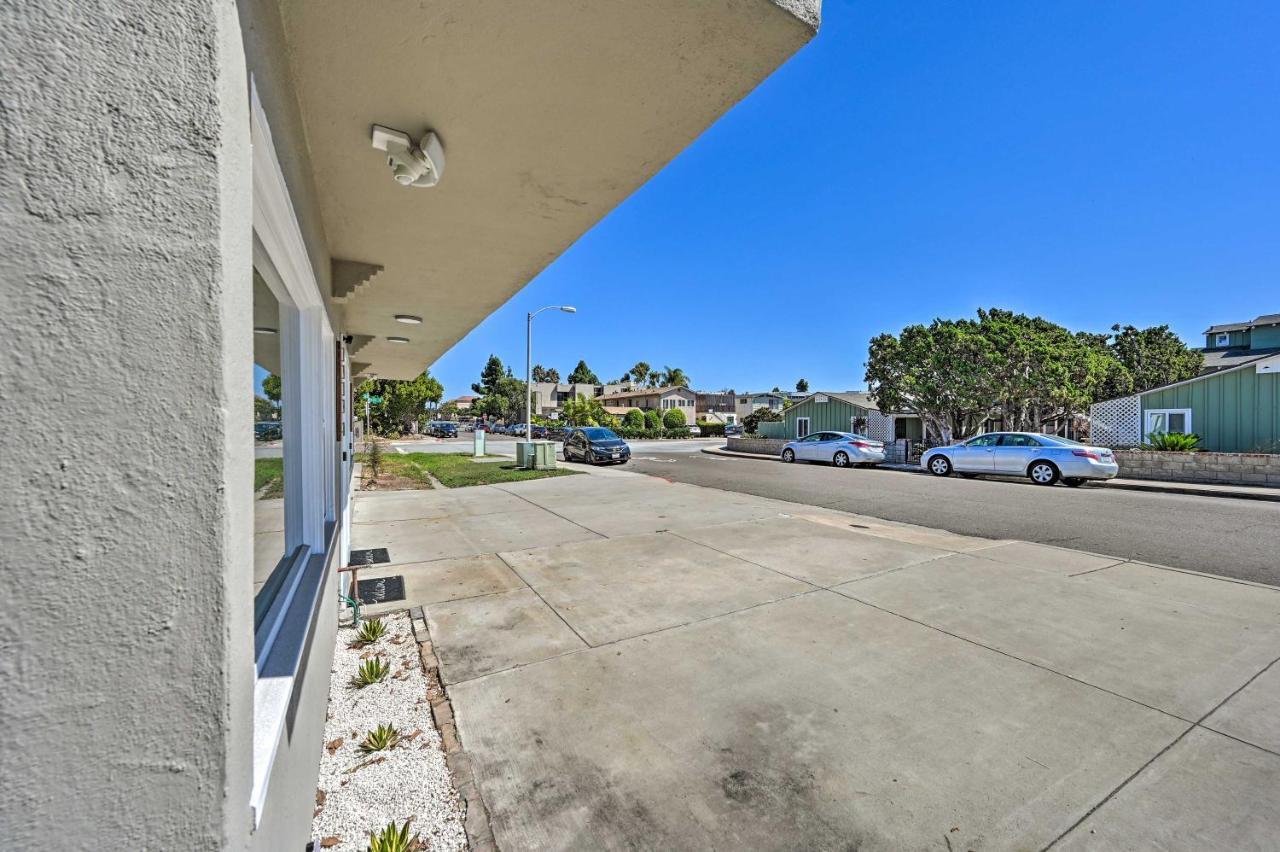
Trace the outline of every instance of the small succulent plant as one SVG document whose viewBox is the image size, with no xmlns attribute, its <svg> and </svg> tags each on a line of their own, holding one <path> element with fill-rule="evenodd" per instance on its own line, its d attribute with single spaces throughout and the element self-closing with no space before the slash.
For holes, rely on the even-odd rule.
<svg viewBox="0 0 1280 852">
<path fill-rule="evenodd" d="M 352 683 L 359 689 L 382 681 L 390 674 L 391 668 L 388 662 L 383 657 L 374 657 L 361 662 Z"/>
<path fill-rule="evenodd" d="M 379 724 L 376 728 L 369 730 L 358 747 L 363 753 L 368 754 L 389 749 L 397 745 L 400 740 L 400 733 L 392 724 Z"/>
<path fill-rule="evenodd" d="M 407 820 L 402 826 L 397 827 L 395 822 L 390 823 L 379 833 L 371 833 L 368 852 L 411 852 L 421 847 L 418 834 L 409 835 L 411 820 Z"/>
<path fill-rule="evenodd" d="M 381 618 L 363 621 L 357 630 L 356 637 L 358 643 L 363 644 L 369 644 L 375 642 L 383 636 L 386 632 L 386 627 Z"/>
</svg>

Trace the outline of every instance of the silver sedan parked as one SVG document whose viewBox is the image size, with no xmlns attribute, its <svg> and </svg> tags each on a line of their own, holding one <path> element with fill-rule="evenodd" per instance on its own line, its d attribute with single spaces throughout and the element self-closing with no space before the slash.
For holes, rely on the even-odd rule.
<svg viewBox="0 0 1280 852">
<path fill-rule="evenodd" d="M 781 453 L 782 461 L 790 463 L 797 460 L 830 462 L 837 467 L 847 467 L 857 464 L 876 464 L 885 461 L 884 446 L 882 442 L 873 440 L 858 434 L 838 432 L 818 432 L 788 443 L 784 447 Z"/>
<path fill-rule="evenodd" d="M 986 474 L 1026 476 L 1038 485 L 1051 485 L 1060 480 L 1068 486 L 1076 487 L 1088 480 L 1106 480 L 1117 476 L 1119 469 L 1111 449 L 1086 445 L 1069 439 L 1035 433 L 1006 432 L 985 434 L 955 445 L 930 449 L 923 454 L 920 466 L 937 476 L 948 476 L 954 471 L 966 476 Z"/>
</svg>

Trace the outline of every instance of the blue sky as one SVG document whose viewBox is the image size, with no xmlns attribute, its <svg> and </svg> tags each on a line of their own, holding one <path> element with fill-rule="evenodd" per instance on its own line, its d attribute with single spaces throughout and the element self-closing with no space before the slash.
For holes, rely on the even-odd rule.
<svg viewBox="0 0 1280 852">
<path fill-rule="evenodd" d="M 1206 325 L 1280 311 L 1280 2 L 866 3 L 826 0 L 824 26 L 815 40 L 432 367 L 450 397 L 467 392 L 491 351 L 522 373 L 525 311 L 547 304 L 575 303 L 578 315 L 543 314 L 535 324 L 535 360 L 568 373 L 580 357 L 607 381 L 640 360 L 683 367 L 699 389 L 789 387 L 802 376 L 816 389 L 861 388 L 868 339 L 880 332 L 992 305 L 1039 314 L 1075 329 L 1104 330 L 1113 323 L 1168 324 L 1192 343 Z"/>
</svg>

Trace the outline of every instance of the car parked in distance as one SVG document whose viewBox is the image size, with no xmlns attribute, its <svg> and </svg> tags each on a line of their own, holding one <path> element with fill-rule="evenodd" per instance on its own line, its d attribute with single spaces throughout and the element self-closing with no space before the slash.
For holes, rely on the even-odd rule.
<svg viewBox="0 0 1280 852">
<path fill-rule="evenodd" d="M 837 467 L 848 467 L 859 464 L 878 464 L 885 460 L 884 443 L 859 434 L 839 432 L 817 432 L 786 444 L 781 452 L 781 460 L 788 463 L 799 461 L 829 462 Z"/>
<path fill-rule="evenodd" d="M 742 425 L 733 424 L 725 426 L 725 437 L 739 437 L 743 435 L 744 431 Z"/>
<path fill-rule="evenodd" d="M 457 437 L 458 433 L 458 427 L 456 423 L 449 421 L 432 421 L 428 427 L 428 434 L 433 436 L 445 438 Z"/>
<path fill-rule="evenodd" d="M 700 437 L 702 433 L 700 427 L 696 425 L 690 425 L 686 427 L 688 431 L 689 436 L 694 437 Z"/>
<path fill-rule="evenodd" d="M 282 440 L 282 428 L 281 423 L 274 421 L 264 421 L 255 423 L 254 432 L 255 440 L 263 441 Z"/>
<path fill-rule="evenodd" d="M 571 430 L 564 439 L 563 454 L 566 461 L 576 461 L 592 464 L 624 464 L 630 459 L 631 453 L 629 445 L 610 429 L 602 427 L 579 427 Z"/>
<path fill-rule="evenodd" d="M 1002 432 L 983 434 L 959 444 L 926 450 L 921 459 L 921 467 L 937 476 L 949 476 L 953 471 L 969 477 L 980 475 L 1026 476 L 1037 485 L 1052 485 L 1060 480 L 1066 485 L 1076 487 L 1089 480 L 1106 480 L 1117 476 L 1119 468 L 1111 449 L 1093 446 L 1057 436 L 1022 432 Z"/>
</svg>

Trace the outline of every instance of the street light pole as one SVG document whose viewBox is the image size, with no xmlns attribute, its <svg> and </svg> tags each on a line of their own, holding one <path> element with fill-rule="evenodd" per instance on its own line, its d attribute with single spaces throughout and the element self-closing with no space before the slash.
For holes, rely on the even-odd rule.
<svg viewBox="0 0 1280 852">
<path fill-rule="evenodd" d="M 566 313 L 576 313 L 576 307 L 565 305 L 557 306 L 553 305 L 544 307 L 527 314 L 526 355 L 526 416 L 525 421 L 527 442 L 532 440 L 532 412 L 531 408 L 532 394 L 531 359 L 531 335 L 533 318 L 542 312 L 548 310 L 557 309 Z"/>
</svg>

